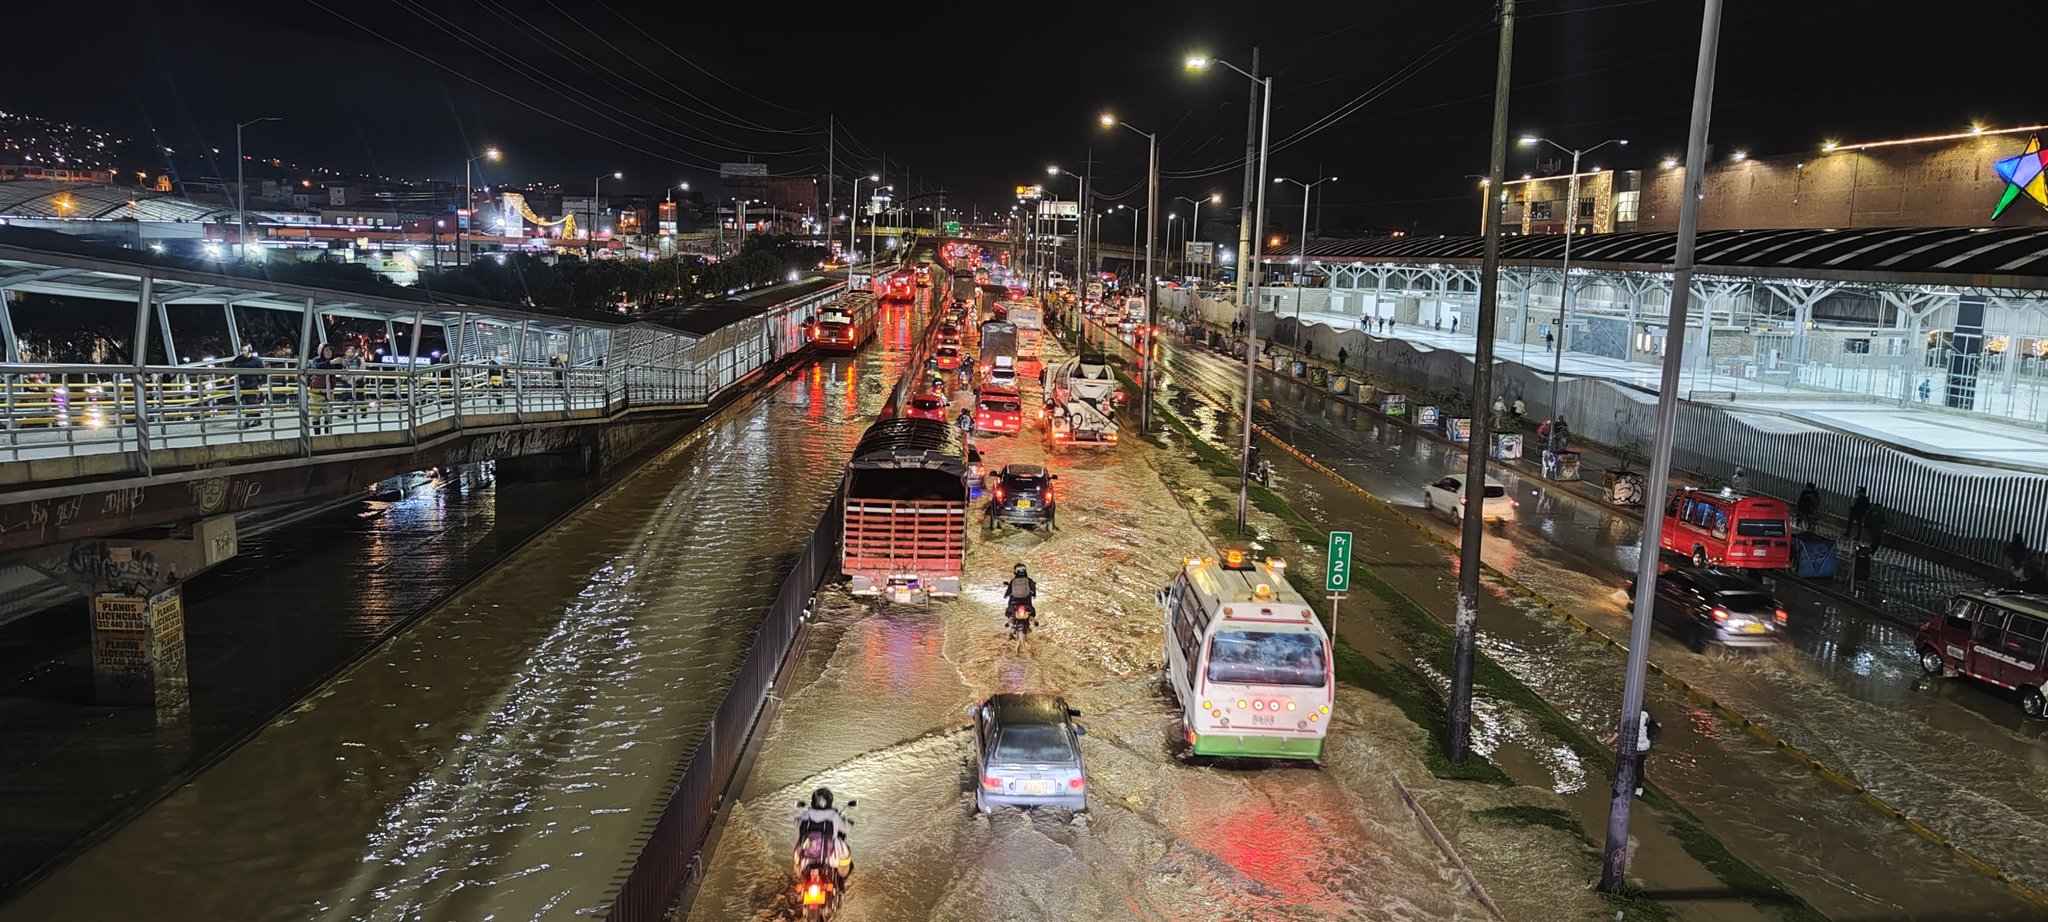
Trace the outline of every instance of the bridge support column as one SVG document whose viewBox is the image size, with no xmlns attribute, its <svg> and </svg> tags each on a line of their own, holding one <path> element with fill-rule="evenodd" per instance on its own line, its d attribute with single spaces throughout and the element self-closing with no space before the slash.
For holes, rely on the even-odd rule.
<svg viewBox="0 0 2048 922">
<path fill-rule="evenodd" d="M 182 584 L 194 575 L 237 555 L 238 542 L 235 516 L 229 513 L 177 526 L 161 537 L 86 539 L 39 548 L 24 553 L 27 565 L 90 598 L 95 699 L 102 705 L 155 707 L 160 732 L 188 733 L 186 719 L 189 710 Z"/>
</svg>

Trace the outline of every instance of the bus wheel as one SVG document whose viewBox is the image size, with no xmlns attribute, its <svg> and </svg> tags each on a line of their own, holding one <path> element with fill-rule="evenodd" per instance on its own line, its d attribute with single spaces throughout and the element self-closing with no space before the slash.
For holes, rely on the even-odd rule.
<svg viewBox="0 0 2048 922">
<path fill-rule="evenodd" d="M 1945 671 L 1945 665 L 1938 651 L 1928 646 L 1920 651 L 1919 660 L 1921 667 L 1925 673 L 1931 676 L 1942 676 Z"/>
<path fill-rule="evenodd" d="M 2048 715 L 2048 699 L 2045 699 L 2039 688 L 2029 687 L 2022 691 L 2020 704 L 2023 711 L 2029 717 L 2040 718 Z"/>
<path fill-rule="evenodd" d="M 1703 546 L 1695 546 L 1692 553 L 1691 558 L 1693 565 L 1698 568 L 1705 568 L 1708 564 L 1708 558 Z"/>
</svg>

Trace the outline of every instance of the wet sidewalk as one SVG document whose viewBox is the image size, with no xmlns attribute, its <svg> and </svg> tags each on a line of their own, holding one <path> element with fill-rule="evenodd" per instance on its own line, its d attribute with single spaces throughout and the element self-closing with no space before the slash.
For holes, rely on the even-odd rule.
<svg viewBox="0 0 2048 922">
<path fill-rule="evenodd" d="M 1857 579 L 1852 542 L 1845 538 L 1847 523 L 1842 517 L 1823 513 L 1814 532 L 1835 542 L 1836 577 L 1785 577 L 1847 604 L 1856 605 L 1898 623 L 1916 627 L 1939 611 L 1943 603 L 1956 592 L 2005 584 L 2008 578 L 1994 567 L 1962 559 L 1935 548 L 1888 536 L 1893 546 L 1880 546 L 1872 556 L 1868 579 Z M 1632 515 L 1640 515 L 1641 507 L 1611 502 L 1604 485 L 1608 472 L 1643 471 L 1648 461 L 1642 458 L 1623 459 L 1613 449 L 1574 438 L 1571 448 L 1580 455 L 1580 480 L 1554 481 L 1544 477 L 1539 455 L 1497 462 L 1525 476 Z M 1276 345 L 1264 354 L 1285 356 L 1332 374 L 1341 373 L 1398 394 L 1402 388 L 1350 367 L 1341 368 L 1327 359 L 1310 357 L 1284 345 Z M 1262 363 L 1262 374 L 1279 377 L 1384 418 L 1379 409 L 1356 399 L 1356 391 L 1347 396 L 1310 383 L 1310 379 L 1281 375 Z M 1673 469 L 1672 484 L 1716 489 L 1726 484 L 1693 472 Z M 1441 428 L 1416 426 L 1409 419 L 1396 417 L 1391 421 L 1447 444 L 1453 444 Z M 1510 431 L 1525 435 L 1525 451 L 1534 451 L 1537 420 L 1521 420 Z M 1200 327 L 1228 334 L 1223 328 L 1205 324 Z M 1794 506 L 1797 497 L 1777 497 Z"/>
</svg>

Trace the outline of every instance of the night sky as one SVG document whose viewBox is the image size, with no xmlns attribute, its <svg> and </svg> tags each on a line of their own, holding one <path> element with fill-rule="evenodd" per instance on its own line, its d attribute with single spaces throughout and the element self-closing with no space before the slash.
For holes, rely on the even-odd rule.
<svg viewBox="0 0 2048 922">
<path fill-rule="evenodd" d="M 823 171 L 827 113 L 839 116 L 840 181 L 887 166 L 897 185 L 949 191 L 949 206 L 1007 207 L 1015 183 L 1044 182 L 1048 162 L 1080 171 L 1092 148 L 1099 192 L 1142 197 L 1144 139 L 1096 125 L 1105 109 L 1161 137 L 1164 201 L 1222 191 L 1226 210 L 1239 205 L 1247 81 L 1225 70 L 1191 77 L 1180 63 L 1195 48 L 1247 67 L 1255 43 L 1275 78 L 1275 175 L 1343 177 L 1323 190 L 1321 224 L 1469 234 L 1478 202 L 1470 173 L 1484 173 L 1497 36 L 1492 4 L 1470 0 L 1352 0 L 1332 3 L 852 4 L 652 4 L 610 0 L 294 0 L 284 3 L 116 0 L 82 5 L 38 3 L 13 11 L 0 108 L 88 124 L 192 152 L 218 146 L 230 172 L 235 121 L 282 115 L 247 132 L 250 154 L 375 174 L 459 179 L 464 158 L 494 143 L 507 155 L 487 181 L 559 180 L 577 189 L 596 174 L 624 170 L 623 188 L 651 193 L 674 181 L 710 182 L 719 161 L 758 159 L 780 174 Z M 1865 140 L 2043 121 L 2030 35 L 1990 14 L 1937 3 L 1737 2 L 1727 4 L 1712 140 L 1761 154 L 1816 148 L 1822 139 Z M 1626 136 L 1630 148 L 1589 158 L 1587 166 L 1642 167 L 1682 151 L 1701 10 L 1696 0 L 1522 0 L 1511 126 L 1581 146 Z M 1299 221 L 1298 189 L 1274 187 L 1272 222 L 1285 229 Z M 1511 150 L 1509 175 L 1538 170 L 1536 154 Z"/>
</svg>

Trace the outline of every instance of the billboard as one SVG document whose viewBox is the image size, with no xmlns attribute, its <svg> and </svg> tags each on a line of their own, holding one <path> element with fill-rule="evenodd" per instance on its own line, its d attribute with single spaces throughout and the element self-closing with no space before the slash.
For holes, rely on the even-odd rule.
<svg viewBox="0 0 2048 922">
<path fill-rule="evenodd" d="M 1210 241 L 1192 241 L 1187 244 L 1184 258 L 1191 261 L 1206 265 L 1212 264 L 1215 256 L 1216 244 Z"/>
<path fill-rule="evenodd" d="M 721 163 L 719 167 L 721 178 L 748 177 L 766 177 L 768 173 L 768 165 L 764 163 Z"/>
<path fill-rule="evenodd" d="M 1078 202 L 1054 200 L 1040 203 L 1039 210 L 1042 216 L 1053 218 L 1070 219 L 1077 218 L 1079 210 Z"/>
</svg>

